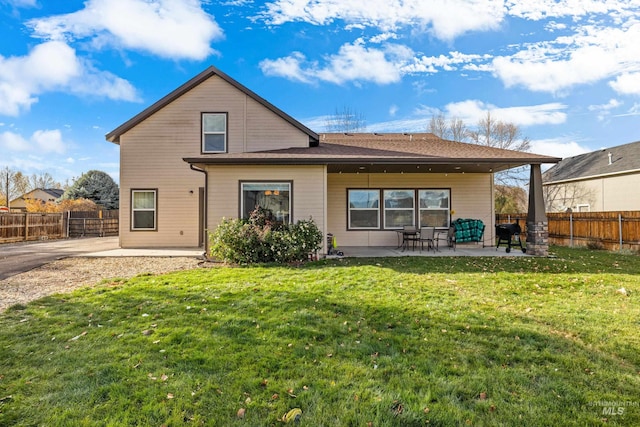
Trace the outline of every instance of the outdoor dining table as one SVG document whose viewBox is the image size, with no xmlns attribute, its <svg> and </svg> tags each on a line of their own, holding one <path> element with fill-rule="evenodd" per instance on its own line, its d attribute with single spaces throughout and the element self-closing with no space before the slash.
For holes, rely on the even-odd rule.
<svg viewBox="0 0 640 427">
<path fill-rule="evenodd" d="M 413 242 L 414 248 L 415 250 L 415 244 L 418 240 L 419 236 L 419 230 L 415 228 L 405 228 L 401 230 L 396 230 L 398 241 L 398 245 L 396 249 L 402 248 L 403 251 L 408 249 L 409 242 Z"/>
</svg>

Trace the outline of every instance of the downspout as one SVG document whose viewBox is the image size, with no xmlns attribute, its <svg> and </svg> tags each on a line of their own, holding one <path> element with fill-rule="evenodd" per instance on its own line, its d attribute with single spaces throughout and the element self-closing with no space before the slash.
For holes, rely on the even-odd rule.
<svg viewBox="0 0 640 427">
<path fill-rule="evenodd" d="M 204 247 L 205 251 L 203 255 L 205 259 L 208 259 L 209 249 L 207 234 L 208 220 L 208 174 L 206 170 L 195 167 L 193 164 L 190 164 L 190 169 L 194 171 L 203 173 L 205 177 L 204 194 L 203 206 L 204 212 L 204 219 L 203 217 L 204 225 Z"/>
</svg>

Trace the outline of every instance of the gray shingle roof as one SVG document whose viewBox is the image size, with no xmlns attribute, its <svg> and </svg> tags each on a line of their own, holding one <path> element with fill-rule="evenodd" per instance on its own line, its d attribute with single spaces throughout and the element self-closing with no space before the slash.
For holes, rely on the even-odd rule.
<svg viewBox="0 0 640 427">
<path fill-rule="evenodd" d="M 579 179 L 588 177 L 617 174 L 635 170 L 640 170 L 640 141 L 626 144 L 595 151 L 563 159 L 543 174 L 543 179 L 544 183 Z M 609 152 L 611 155 L 611 164 L 609 161 Z"/>
<path fill-rule="evenodd" d="M 443 140 L 430 133 L 404 134 L 400 133 L 384 134 L 358 133 L 352 134 L 337 133 L 333 134 L 321 134 L 318 147 L 294 148 L 254 152 L 215 154 L 183 159 L 190 164 L 302 164 L 351 165 L 359 165 L 357 169 L 364 165 L 442 165 L 432 171 L 443 172 L 457 170 L 469 172 L 479 172 L 496 171 L 527 164 L 556 163 L 559 158 L 518 151 L 508 150 L 473 144 Z M 349 167 L 337 169 L 347 171 Z M 405 166 L 397 171 L 407 170 Z"/>
</svg>

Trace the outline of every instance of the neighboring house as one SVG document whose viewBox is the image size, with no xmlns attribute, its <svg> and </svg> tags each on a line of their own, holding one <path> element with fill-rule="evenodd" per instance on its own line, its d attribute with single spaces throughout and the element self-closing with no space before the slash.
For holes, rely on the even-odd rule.
<svg viewBox="0 0 640 427">
<path fill-rule="evenodd" d="M 547 201 L 547 210 L 552 211 L 566 211 L 570 209 L 575 212 L 590 211 L 605 211 L 640 210 L 640 195 L 634 190 L 640 187 L 640 142 L 634 142 L 563 159 L 543 174 L 543 184 Z"/>
<path fill-rule="evenodd" d="M 291 221 L 312 218 L 324 234 L 332 233 L 340 246 L 389 246 L 397 244 L 397 231 L 405 224 L 436 226 L 445 229 L 453 218 L 481 219 L 487 226 L 485 241 L 491 245 L 494 234 L 494 208 L 493 173 L 513 167 L 531 164 L 536 207 L 542 204 L 540 169 L 541 163 L 555 163 L 561 159 L 539 155 L 442 140 L 432 134 L 317 134 L 214 67 L 211 67 L 105 136 L 107 140 L 120 145 L 120 243 L 122 247 L 196 247 L 205 244 L 205 229 L 214 230 L 224 217 L 246 217 L 257 204 L 270 210 L 276 220 Z M 543 205 L 537 212 L 536 221 L 544 216 Z"/>
<path fill-rule="evenodd" d="M 27 208 L 26 202 L 29 200 L 34 201 L 39 201 L 42 203 L 51 202 L 55 203 L 63 194 L 65 190 L 59 189 L 35 189 L 13 200 L 9 204 L 11 211 L 26 212 Z"/>
</svg>

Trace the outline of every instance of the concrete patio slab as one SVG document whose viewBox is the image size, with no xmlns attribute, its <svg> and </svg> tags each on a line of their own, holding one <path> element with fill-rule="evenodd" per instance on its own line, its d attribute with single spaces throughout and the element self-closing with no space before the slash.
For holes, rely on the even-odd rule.
<svg viewBox="0 0 640 427">
<path fill-rule="evenodd" d="M 506 247 L 501 247 L 496 249 L 496 247 L 484 247 L 474 244 L 458 244 L 454 251 L 452 248 L 442 247 L 437 251 L 429 250 L 420 251 L 418 248 L 405 250 L 400 248 L 388 247 L 351 247 L 345 246 L 337 249 L 343 252 L 345 257 L 393 257 L 416 256 L 431 257 L 435 256 L 439 257 L 446 256 L 505 257 L 516 257 L 527 256 L 527 254 L 522 252 L 519 248 L 512 248 L 511 252 L 506 254 Z M 335 256 L 328 256 L 328 258 L 335 258 Z"/>
</svg>

